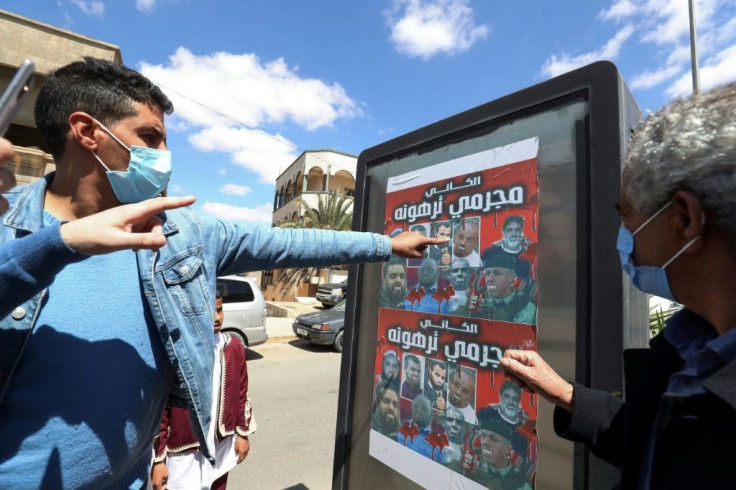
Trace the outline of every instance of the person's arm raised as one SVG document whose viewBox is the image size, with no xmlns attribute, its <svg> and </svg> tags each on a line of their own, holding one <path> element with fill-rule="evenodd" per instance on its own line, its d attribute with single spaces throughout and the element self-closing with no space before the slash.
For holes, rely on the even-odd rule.
<svg viewBox="0 0 736 490">
<path fill-rule="evenodd" d="M 391 238 L 392 253 L 405 258 L 422 258 L 424 250 L 430 245 L 439 245 L 449 242 L 448 238 L 439 238 L 427 237 L 417 232 L 403 232 Z"/>
</svg>

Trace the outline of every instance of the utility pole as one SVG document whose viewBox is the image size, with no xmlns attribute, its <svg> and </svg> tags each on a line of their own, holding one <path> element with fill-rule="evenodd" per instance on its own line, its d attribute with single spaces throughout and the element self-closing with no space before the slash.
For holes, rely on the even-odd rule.
<svg viewBox="0 0 736 490">
<path fill-rule="evenodd" d="M 689 10 L 690 32 L 691 62 L 691 67 L 693 87 L 693 94 L 696 95 L 700 93 L 700 80 L 698 56 L 697 45 L 696 22 L 695 17 L 695 0 L 689 0 Z"/>
</svg>

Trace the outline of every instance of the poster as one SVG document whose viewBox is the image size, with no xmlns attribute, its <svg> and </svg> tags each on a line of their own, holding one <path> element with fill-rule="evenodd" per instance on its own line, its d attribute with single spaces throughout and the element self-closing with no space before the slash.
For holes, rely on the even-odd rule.
<svg viewBox="0 0 736 490">
<path fill-rule="evenodd" d="M 455 488 L 532 489 L 537 462 L 536 395 L 525 392 L 504 376 L 499 363 L 506 348 L 537 350 L 537 232 L 539 223 L 537 166 L 538 140 L 533 138 L 444 162 L 388 179 L 384 232 L 391 235 L 408 230 L 451 239 L 446 245 L 429 247 L 421 260 L 392 257 L 382 265 L 369 454 L 425 488 Z"/>
</svg>

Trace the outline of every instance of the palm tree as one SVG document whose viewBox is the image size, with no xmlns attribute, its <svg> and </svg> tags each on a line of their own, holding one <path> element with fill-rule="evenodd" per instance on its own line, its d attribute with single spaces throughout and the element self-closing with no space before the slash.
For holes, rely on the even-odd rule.
<svg viewBox="0 0 736 490">
<path fill-rule="evenodd" d="M 317 208 L 311 208 L 301 197 L 299 202 L 304 212 L 302 217 L 296 221 L 285 219 L 275 225 L 282 228 L 297 228 L 301 227 L 308 228 L 326 229 L 340 231 L 348 231 L 352 229 L 353 213 L 351 209 L 353 198 L 343 194 L 330 193 L 320 195 L 317 204 Z M 282 270 L 278 277 L 277 281 L 279 289 L 283 292 L 289 290 L 303 282 L 308 282 L 313 276 L 318 276 L 322 268 L 316 267 L 309 267 L 305 268 L 295 268 Z"/>
</svg>

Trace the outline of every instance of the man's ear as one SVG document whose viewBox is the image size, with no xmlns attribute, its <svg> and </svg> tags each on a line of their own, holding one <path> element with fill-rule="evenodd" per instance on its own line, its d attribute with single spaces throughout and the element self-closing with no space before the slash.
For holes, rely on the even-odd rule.
<svg viewBox="0 0 736 490">
<path fill-rule="evenodd" d="M 70 133 L 72 140 L 76 141 L 77 144 L 88 150 L 96 152 L 98 148 L 98 144 L 95 138 L 95 132 L 98 127 L 98 124 L 94 118 L 85 112 L 78 111 L 73 113 L 69 116 Z"/>
<path fill-rule="evenodd" d="M 682 190 L 676 192 L 672 198 L 672 212 L 670 218 L 670 222 L 676 235 L 676 239 L 681 247 L 697 237 L 703 235 L 705 226 L 705 214 L 703 205 L 699 198 L 691 191 Z M 684 253 L 693 253 L 698 252 L 703 245 L 703 239 L 694 242 Z"/>
</svg>

